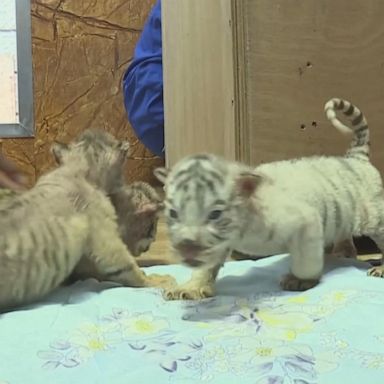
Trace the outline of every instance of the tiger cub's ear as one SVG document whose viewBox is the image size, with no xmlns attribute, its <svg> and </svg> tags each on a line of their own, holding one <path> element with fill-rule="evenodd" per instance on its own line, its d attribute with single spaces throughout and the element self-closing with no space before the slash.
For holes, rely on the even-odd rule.
<svg viewBox="0 0 384 384">
<path fill-rule="evenodd" d="M 135 214 L 140 215 L 148 215 L 146 216 L 154 215 L 161 211 L 163 208 L 163 203 L 158 203 L 152 202 L 154 203 L 146 203 L 139 206 L 137 208 L 135 212 Z"/>
<path fill-rule="evenodd" d="M 155 176 L 161 183 L 165 184 L 167 177 L 169 173 L 169 171 L 167 168 L 163 167 L 159 167 L 153 170 L 155 171 L 153 172 Z"/>
<path fill-rule="evenodd" d="M 57 164 L 61 165 L 62 163 L 63 155 L 69 148 L 68 144 L 67 144 L 56 142 L 55 141 L 51 147 L 51 152 L 53 155 Z"/>
<path fill-rule="evenodd" d="M 250 197 L 252 195 L 263 180 L 262 176 L 256 173 L 248 172 L 244 172 L 239 175 L 236 180 L 236 186 L 238 193 L 242 196 L 246 198 Z"/>
<path fill-rule="evenodd" d="M 121 154 L 124 158 L 128 156 L 131 147 L 129 142 L 127 141 L 120 141 L 118 144 L 118 148 Z"/>
</svg>

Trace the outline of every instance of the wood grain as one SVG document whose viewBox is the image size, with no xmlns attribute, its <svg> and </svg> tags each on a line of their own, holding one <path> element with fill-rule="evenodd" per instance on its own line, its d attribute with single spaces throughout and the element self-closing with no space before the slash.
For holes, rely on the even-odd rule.
<svg viewBox="0 0 384 384">
<path fill-rule="evenodd" d="M 236 143 L 234 107 L 234 90 L 231 6 L 231 2 L 227 0 L 208 1 L 204 0 L 162 0 L 164 89 L 166 160 L 168 165 L 172 165 L 182 157 L 192 153 L 209 151 L 235 159 Z"/>
<path fill-rule="evenodd" d="M 53 166 L 53 160 L 49 148 L 54 140 L 67 142 L 84 129 L 91 127 L 99 127 L 131 142 L 133 147 L 132 158 L 128 163 L 126 172 L 129 181 L 138 179 L 153 181 L 152 170 L 154 166 L 162 164 L 162 160 L 154 156 L 140 144 L 128 122 L 123 104 L 122 87 L 122 77 L 132 58 L 134 48 L 147 16 L 155 0 L 32 0 L 32 27 L 34 90 L 34 99 L 36 135 L 35 139 L 24 139 L 2 140 L 2 146 L 6 155 L 18 163 L 29 176 L 31 184 L 42 174 Z"/>
<path fill-rule="evenodd" d="M 246 57 L 248 131 L 249 141 L 249 162 L 253 164 L 300 156 L 319 154 L 344 154 L 350 139 L 342 136 L 326 121 L 323 111 L 324 104 L 330 97 L 343 97 L 356 104 L 366 115 L 371 131 L 372 155 L 373 163 L 384 172 L 384 152 L 381 147 L 384 137 L 383 123 L 384 87 L 384 25 L 382 21 L 384 14 L 384 2 L 377 0 L 362 1 L 358 0 L 288 0 L 245 0 L 244 23 L 248 50 L 242 52 Z"/>
</svg>

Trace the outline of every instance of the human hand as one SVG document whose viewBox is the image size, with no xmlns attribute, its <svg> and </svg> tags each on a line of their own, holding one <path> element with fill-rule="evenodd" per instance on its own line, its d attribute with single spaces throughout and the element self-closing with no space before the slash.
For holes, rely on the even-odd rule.
<svg viewBox="0 0 384 384">
<path fill-rule="evenodd" d="M 27 178 L 19 169 L 15 164 L 7 159 L 0 153 L 0 188 L 6 188 L 17 191 L 25 189 L 26 187 Z"/>
</svg>

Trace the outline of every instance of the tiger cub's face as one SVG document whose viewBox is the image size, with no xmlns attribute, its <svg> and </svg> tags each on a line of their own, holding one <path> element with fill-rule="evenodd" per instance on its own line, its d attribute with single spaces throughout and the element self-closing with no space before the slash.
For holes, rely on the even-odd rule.
<svg viewBox="0 0 384 384">
<path fill-rule="evenodd" d="M 149 250 L 152 243 L 156 238 L 158 219 L 163 206 L 160 198 L 156 192 L 149 184 L 141 182 L 137 182 L 124 186 L 116 190 L 111 196 L 111 200 L 115 208 L 118 220 L 118 224 L 121 237 L 132 255 L 136 257 Z"/>
<path fill-rule="evenodd" d="M 165 185 L 165 215 L 169 231 L 170 240 L 180 261 L 193 268 L 214 266 L 223 261 L 231 249 L 231 245 L 243 227 L 243 211 L 240 207 L 244 205 L 249 196 L 246 191 L 247 185 L 253 190 L 257 181 L 256 175 L 242 175 L 237 168 L 212 155 L 195 155 L 183 159 L 169 172 L 163 168 L 158 168 L 154 173 Z"/>
</svg>

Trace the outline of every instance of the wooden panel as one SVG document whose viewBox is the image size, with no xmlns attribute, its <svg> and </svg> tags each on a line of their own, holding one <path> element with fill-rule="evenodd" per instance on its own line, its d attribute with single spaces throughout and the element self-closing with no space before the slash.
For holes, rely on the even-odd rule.
<svg viewBox="0 0 384 384">
<path fill-rule="evenodd" d="M 48 148 L 54 140 L 68 141 L 85 128 L 95 126 L 103 128 L 122 138 L 127 138 L 133 145 L 133 154 L 127 165 L 127 176 L 129 180 L 141 179 L 153 181 L 152 170 L 154 166 L 162 164 L 162 160 L 154 156 L 139 143 L 127 120 L 122 98 L 122 77 L 132 58 L 134 48 L 148 13 L 156 0 L 32 0 L 32 31 L 34 74 L 34 98 L 36 118 L 36 137 L 32 139 L 3 140 L 2 146 L 6 154 L 18 163 L 30 177 L 31 183 L 41 174 L 53 166 L 53 159 Z"/>
<path fill-rule="evenodd" d="M 384 172 L 384 152 L 382 148 L 384 137 L 383 119 L 384 115 L 384 23 L 384 2 L 380 0 L 321 0 L 246 0 L 244 17 L 247 45 L 247 80 L 250 162 L 256 164 L 260 162 L 314 154 L 343 154 L 350 140 L 343 137 L 326 121 L 323 111 L 324 103 L 331 97 L 343 97 L 357 104 L 365 114 L 371 129 L 373 162 Z"/>
<path fill-rule="evenodd" d="M 234 159 L 236 155 L 236 136 L 234 124 L 235 119 L 234 110 L 234 89 L 232 35 L 231 8 L 231 0 L 217 0 L 213 1 L 201 0 L 162 0 L 162 7 L 164 86 L 165 122 L 166 160 L 170 166 L 182 157 L 195 152 L 208 151 Z"/>
<path fill-rule="evenodd" d="M 250 133 L 249 124 L 248 101 L 248 88 L 251 84 L 248 84 L 247 59 L 247 27 L 246 20 L 247 4 L 242 0 L 232 0 L 233 34 L 233 46 L 234 66 L 235 70 L 234 73 L 235 95 L 234 99 L 235 115 L 236 160 L 240 160 L 246 163 L 250 163 Z"/>
</svg>

